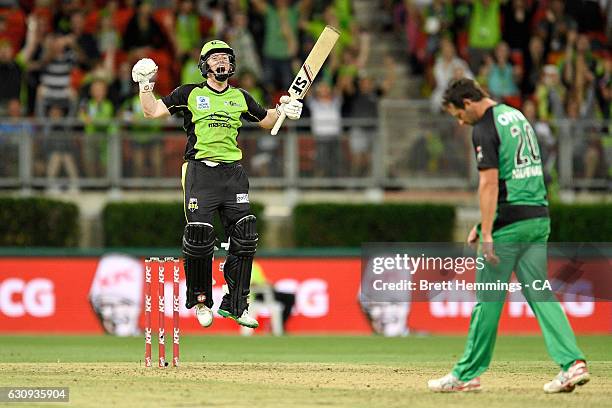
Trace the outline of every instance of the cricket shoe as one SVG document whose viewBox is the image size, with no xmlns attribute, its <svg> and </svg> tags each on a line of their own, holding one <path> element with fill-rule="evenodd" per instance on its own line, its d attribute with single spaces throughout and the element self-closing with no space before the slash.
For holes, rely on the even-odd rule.
<svg viewBox="0 0 612 408">
<path fill-rule="evenodd" d="M 551 381 L 545 384 L 543 388 L 546 393 L 550 393 L 571 392 L 575 389 L 576 385 L 581 386 L 587 383 L 590 379 L 590 375 L 585 361 L 581 360 L 577 360 L 567 371 L 560 371 L 558 375 Z"/>
<path fill-rule="evenodd" d="M 240 317 L 236 316 L 227 311 L 220 308 L 218 310 L 218 314 L 226 318 L 230 318 L 236 321 L 240 325 L 254 329 L 259 327 L 259 324 L 257 320 L 249 315 L 248 310 L 246 308 Z"/>
<path fill-rule="evenodd" d="M 202 303 L 200 303 L 195 305 L 197 319 L 201 326 L 206 328 L 212 325 L 213 321 L 213 314 L 212 310 Z"/>
<path fill-rule="evenodd" d="M 461 381 L 451 373 L 441 378 L 428 381 L 428 388 L 434 392 L 476 392 L 481 391 L 480 377 L 477 377 L 468 381 Z"/>
</svg>

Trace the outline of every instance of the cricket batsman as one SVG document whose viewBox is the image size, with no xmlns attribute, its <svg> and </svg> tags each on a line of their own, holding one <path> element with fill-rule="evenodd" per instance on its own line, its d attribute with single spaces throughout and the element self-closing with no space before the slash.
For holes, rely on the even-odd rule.
<svg viewBox="0 0 612 408">
<path fill-rule="evenodd" d="M 249 296 L 252 264 L 258 241 L 256 218 L 251 212 L 249 202 L 249 179 L 240 162 L 242 153 L 237 143 L 242 119 L 259 124 L 262 128 L 271 129 L 283 111 L 288 119 L 297 120 L 301 115 L 303 103 L 284 95 L 275 109 L 263 109 L 246 90 L 229 86 L 228 80 L 236 70 L 234 50 L 224 41 L 214 40 L 203 45 L 198 66 L 205 80 L 201 83 L 181 85 L 170 94 L 158 100 L 153 93 L 154 83 L 150 81 L 159 69 L 154 61 L 147 58 L 139 60 L 133 67 L 132 79 L 139 84 L 141 103 L 145 117 L 156 119 L 182 112 L 187 139 L 182 170 L 182 185 L 184 193 L 184 209 L 187 222 L 182 241 L 182 248 L 187 285 L 186 306 L 189 310 L 195 306 L 197 319 L 203 327 L 208 327 L 213 323 L 212 264 L 216 234 L 213 227 L 213 214 L 218 211 L 230 244 L 224 268 L 226 291 L 218 311 L 221 316 L 233 319 L 240 325 L 252 328 L 258 327 L 258 321 L 249 315 L 247 300 Z"/>
<path fill-rule="evenodd" d="M 472 79 L 462 78 L 451 82 L 444 93 L 443 106 L 459 123 L 473 126 L 472 136 L 479 173 L 479 197 L 481 222 L 470 231 L 467 240 L 470 244 L 480 243 L 486 266 L 476 273 L 477 282 L 508 282 L 513 270 L 522 284 L 546 278 L 547 264 L 545 247 L 550 231 L 550 222 L 539 147 L 532 127 L 521 112 L 509 106 L 495 102 Z M 478 391 L 481 387 L 479 376 L 489 367 L 494 348 L 499 320 L 506 296 L 504 292 L 492 302 L 479 299 L 472 312 L 467 342 L 463 355 L 448 375 L 428 382 L 429 389 L 438 392 Z M 526 293 L 527 300 L 539 323 L 549 355 L 562 368 L 557 376 L 543 387 L 546 393 L 572 392 L 576 386 L 586 384 L 590 378 L 584 355 L 577 345 L 573 331 L 560 305 L 551 291 L 546 301 L 538 301 Z"/>
</svg>

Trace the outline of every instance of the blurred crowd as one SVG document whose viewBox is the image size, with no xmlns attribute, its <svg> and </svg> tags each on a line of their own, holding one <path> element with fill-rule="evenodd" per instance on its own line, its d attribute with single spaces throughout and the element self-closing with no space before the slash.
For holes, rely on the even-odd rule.
<svg viewBox="0 0 612 408">
<path fill-rule="evenodd" d="M 197 66 L 202 45 L 210 39 L 224 39 L 234 48 L 237 59 L 237 72 L 231 80 L 233 85 L 245 88 L 264 106 L 274 104 L 290 84 L 296 72 L 326 24 L 340 28 L 342 35 L 321 77 L 330 89 L 331 97 L 342 95 L 342 114 L 349 114 L 353 104 L 351 98 L 357 96 L 369 50 L 370 35 L 354 22 L 351 0 L 233 0 L 221 1 L 199 0 L 110 0 L 0 0 L 0 72 L 8 85 L 0 90 L 0 115 L 49 117 L 55 115 L 78 117 L 90 123 L 115 116 L 129 119 L 138 110 L 137 89 L 130 76 L 131 67 L 139 58 L 150 57 L 159 65 L 156 90 L 159 95 L 166 95 L 179 84 L 203 81 Z"/>
<path fill-rule="evenodd" d="M 438 111 L 444 87 L 451 78 L 465 76 L 477 79 L 493 97 L 519 108 L 527 101 L 535 102 L 538 118 L 545 120 L 567 116 L 573 118 L 610 117 L 610 100 L 612 96 L 612 43 L 606 31 L 612 11 L 606 0 L 427 0 L 390 1 L 387 6 L 393 14 L 393 26 L 396 32 L 405 38 L 410 66 L 413 72 L 425 75 L 431 96 L 432 109 Z"/>
<path fill-rule="evenodd" d="M 162 173 L 162 156 L 168 148 L 158 141 L 163 122 L 144 121 L 139 101 L 137 85 L 131 80 L 131 67 L 139 58 L 150 57 L 159 65 L 155 91 L 160 96 L 168 94 L 179 84 L 203 82 L 198 66 L 202 44 L 211 39 L 223 39 L 235 50 L 237 64 L 236 71 L 229 83 L 245 89 L 264 107 L 273 106 L 286 91 L 317 38 L 327 23 L 341 30 L 341 36 L 312 90 L 304 115 L 317 124 L 311 131 L 318 139 L 315 172 L 324 169 L 330 175 L 335 174 L 340 151 L 338 146 L 343 117 L 376 117 L 377 100 L 392 87 L 394 62 L 391 58 L 385 58 L 386 75 L 375 79 L 366 70 L 370 46 L 370 33 L 356 24 L 350 0 L 198 0 L 107 0 L 0 0 L 0 74 L 8 85 L 0 90 L 0 116 L 49 118 L 47 131 L 57 135 L 76 128 L 53 125 L 71 117 L 89 135 L 113 134 L 123 123 L 131 132 L 130 160 L 126 163 L 137 175 L 159 177 Z M 63 168 L 73 180 L 78 172 L 90 177 L 105 173 L 106 154 L 104 141 L 89 137 L 80 142 L 52 141 L 46 147 L 46 168 L 34 172 L 53 176 Z M 253 172 L 256 176 L 281 171 L 270 167 L 272 158 L 278 151 L 280 142 L 264 137 L 254 148 Z M 356 129 L 351 144 L 360 173 L 365 172 L 364 158 L 369 147 L 362 129 Z"/>
<path fill-rule="evenodd" d="M 224 39 L 235 50 L 238 70 L 229 82 L 247 90 L 262 106 L 273 107 L 286 90 L 326 23 L 341 29 L 341 37 L 305 102 L 304 117 L 310 118 L 309 139 L 299 141 L 300 173 L 310 176 L 365 176 L 370 171 L 379 99 L 392 92 L 399 97 L 410 93 L 397 76 L 399 64 L 425 79 L 420 94 L 430 97 L 432 112 L 439 112 L 443 90 L 450 79 L 463 76 L 474 77 L 497 99 L 522 109 L 535 126 L 544 150 L 555 153 L 557 136 L 554 123 L 558 119 L 610 119 L 612 91 L 612 59 L 611 54 L 612 0 L 375 0 L 371 27 L 357 24 L 353 0 L 0 0 L 0 116 L 45 118 L 45 134 L 70 134 L 65 118 L 75 119 L 79 130 L 93 136 L 77 142 L 57 139 L 41 147 L 44 153 L 35 173 L 54 176 L 62 168 L 70 177 L 103 175 L 108 158 L 102 135 L 116 134 L 122 126 L 131 132 L 123 168 L 135 175 L 159 177 L 170 154 L 180 157 L 182 146 L 159 142 L 165 122 L 145 121 L 140 108 L 137 85 L 131 80 L 131 67 L 139 58 L 152 57 L 159 66 L 155 91 L 160 96 L 170 93 L 177 85 L 204 81 L 197 66 L 202 45 L 210 39 Z M 258 137 L 256 141 L 242 145 L 254 176 L 282 175 L 282 141 L 269 137 Z M 585 177 L 606 177 L 612 170 L 605 164 L 606 148 L 601 128 L 587 130 L 593 134 L 577 152 Z M 405 57 L 373 51 L 381 37 L 390 42 L 390 31 L 405 44 Z M 5 125 L 2 131 L 27 132 L 28 122 Z M 354 120 L 348 128 L 346 119 L 370 119 L 362 125 Z M 393 43 L 382 48 L 393 51 Z"/>
<path fill-rule="evenodd" d="M 449 80 L 462 77 L 475 78 L 496 99 L 523 110 L 535 127 L 543 150 L 550 161 L 547 166 L 553 168 L 556 145 L 554 123 L 558 119 L 609 121 L 611 112 L 612 86 L 612 2 L 604 0 L 392 0 L 384 2 L 392 17 L 386 27 L 405 39 L 407 60 L 412 72 L 426 78 L 423 93 L 430 95 L 431 110 L 439 113 L 444 90 Z M 573 152 L 581 158 L 577 161 L 583 167 L 579 172 L 587 178 L 612 176 L 612 171 L 606 163 L 606 135 L 611 131 L 606 122 L 601 126 L 592 126 L 577 133 L 587 133 L 586 142 Z"/>
</svg>

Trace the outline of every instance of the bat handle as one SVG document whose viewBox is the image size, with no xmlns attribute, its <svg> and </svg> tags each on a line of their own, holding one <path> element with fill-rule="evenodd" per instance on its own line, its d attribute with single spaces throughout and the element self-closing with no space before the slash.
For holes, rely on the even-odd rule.
<svg viewBox="0 0 612 408">
<path fill-rule="evenodd" d="M 275 124 L 271 131 L 271 135 L 277 135 L 277 134 L 285 119 L 286 115 L 284 111 L 283 110 L 275 123 Z"/>
</svg>

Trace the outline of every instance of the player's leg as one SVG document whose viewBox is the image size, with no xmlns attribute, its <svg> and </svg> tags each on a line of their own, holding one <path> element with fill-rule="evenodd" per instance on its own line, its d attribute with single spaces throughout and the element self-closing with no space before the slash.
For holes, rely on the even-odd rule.
<svg viewBox="0 0 612 408">
<path fill-rule="evenodd" d="M 184 230 L 182 246 L 187 287 L 186 294 L 186 308 L 196 307 L 196 316 L 202 326 L 207 327 L 212 324 L 213 315 L 211 309 L 213 305 L 212 290 L 212 266 L 215 237 L 213 226 L 213 216 L 219 202 L 218 195 L 211 186 L 215 186 L 214 177 L 211 170 L 202 163 L 190 161 L 184 164 L 182 181 L 184 192 L 184 207 L 187 224 Z"/>
<path fill-rule="evenodd" d="M 241 165 L 225 170 L 231 174 L 228 184 L 228 193 L 220 211 L 221 219 L 224 225 L 226 235 L 229 239 L 229 246 L 228 253 L 224 266 L 224 276 L 227 286 L 227 292 L 224 296 L 218 312 L 221 316 L 233 318 L 241 325 L 253 328 L 258 327 L 258 321 L 248 314 L 248 303 L 250 292 L 250 284 L 252 265 L 258 242 L 258 235 L 256 225 L 256 217 L 251 214 L 248 196 L 248 189 L 249 185 L 247 176 Z"/>
<path fill-rule="evenodd" d="M 576 385 L 582 385 L 589 381 L 589 373 L 586 366 L 584 353 L 578 347 L 574 333 L 564 312 L 552 291 L 546 288 L 543 283 L 547 278 L 547 248 L 546 243 L 550 229 L 550 220 L 546 218 L 539 218 L 531 220 L 524 221 L 524 227 L 530 231 L 532 243 L 527 246 L 517 264 L 516 273 L 518 278 L 525 288 L 524 294 L 537 319 L 542 332 L 549 355 L 561 368 L 560 374 L 544 386 L 545 392 L 572 392 Z M 538 281 L 539 285 L 534 286 L 534 281 Z"/>
<path fill-rule="evenodd" d="M 503 308 L 506 294 L 505 290 L 478 291 L 477 296 L 478 302 L 472 311 L 467 341 L 463 355 L 448 375 L 428 382 L 429 389 L 438 392 L 480 391 L 480 381 L 479 376 L 489 368 L 496 340 L 499 319 Z M 514 262 L 518 255 L 518 251 L 511 246 L 496 246 L 496 254 L 500 259 L 499 264 L 495 266 L 489 263 L 482 270 L 478 270 L 476 274 L 476 282 L 481 283 L 498 282 L 508 282 L 512 273 Z M 511 225 L 494 232 L 493 237 L 495 242 L 510 241 L 516 237 Z"/>
</svg>

